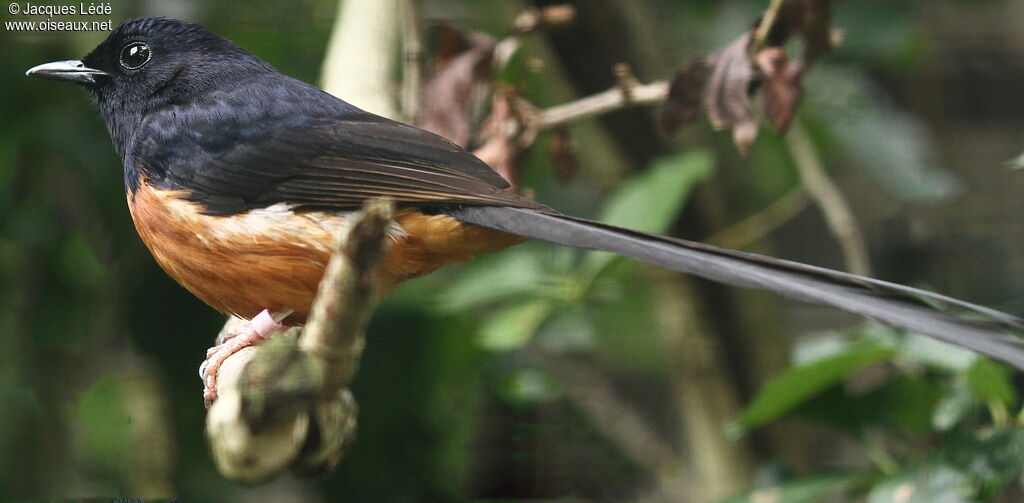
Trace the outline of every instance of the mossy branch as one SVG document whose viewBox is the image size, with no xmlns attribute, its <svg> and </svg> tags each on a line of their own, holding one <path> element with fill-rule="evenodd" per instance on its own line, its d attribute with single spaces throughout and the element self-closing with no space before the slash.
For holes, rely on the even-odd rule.
<svg viewBox="0 0 1024 503">
<path fill-rule="evenodd" d="M 365 327 L 378 298 L 371 279 L 388 243 L 387 231 L 392 225 L 393 204 L 385 200 L 370 200 L 351 231 L 339 238 L 336 250 L 327 267 L 307 324 L 301 334 L 294 330 L 254 347 L 245 348 L 227 359 L 220 369 L 217 390 L 219 398 L 210 407 L 207 417 L 207 433 L 216 464 L 224 476 L 235 481 L 252 483 L 268 479 L 288 469 L 303 473 L 323 472 L 335 466 L 355 436 L 357 406 L 347 387 L 355 375 L 365 342 Z"/>
</svg>

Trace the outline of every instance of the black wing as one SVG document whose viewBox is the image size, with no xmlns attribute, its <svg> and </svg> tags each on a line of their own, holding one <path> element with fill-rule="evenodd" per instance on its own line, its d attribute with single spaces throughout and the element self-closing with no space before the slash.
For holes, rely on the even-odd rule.
<svg viewBox="0 0 1024 503">
<path fill-rule="evenodd" d="M 386 195 L 401 205 L 495 205 L 542 209 L 546 207 L 507 190 L 508 183 L 479 159 L 444 138 L 423 130 L 355 109 L 341 114 L 309 118 L 308 114 L 297 113 L 270 118 L 247 115 L 244 110 L 232 109 L 229 117 L 209 110 L 202 114 L 188 114 L 188 123 L 169 133 L 165 126 L 151 124 L 135 155 L 146 168 L 151 182 L 161 187 L 188 190 L 188 199 L 201 203 L 208 214 L 231 214 L 284 202 L 305 209 L 356 210 L 367 199 Z"/>
</svg>

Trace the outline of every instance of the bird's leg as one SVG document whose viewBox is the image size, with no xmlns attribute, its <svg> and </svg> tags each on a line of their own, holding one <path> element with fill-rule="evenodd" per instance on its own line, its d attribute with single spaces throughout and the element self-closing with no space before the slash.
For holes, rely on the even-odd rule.
<svg viewBox="0 0 1024 503">
<path fill-rule="evenodd" d="M 287 327 L 280 322 L 289 315 L 291 311 L 275 313 L 265 309 L 248 322 L 236 327 L 227 330 L 218 344 L 207 351 L 206 359 L 201 366 L 199 371 L 204 383 L 204 398 L 208 405 L 217 397 L 216 385 L 219 368 L 228 357 L 246 347 L 257 344 L 262 341 L 284 331 Z"/>
</svg>

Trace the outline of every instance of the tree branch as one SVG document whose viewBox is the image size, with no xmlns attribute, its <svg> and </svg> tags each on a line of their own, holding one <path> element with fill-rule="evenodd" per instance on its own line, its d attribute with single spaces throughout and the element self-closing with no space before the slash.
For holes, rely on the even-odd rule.
<svg viewBox="0 0 1024 503">
<path fill-rule="evenodd" d="M 615 394 L 613 385 L 602 375 L 585 364 L 557 355 L 546 353 L 541 356 L 540 363 L 562 386 L 566 395 L 584 411 L 597 429 L 622 450 L 629 459 L 653 473 L 662 474 L 675 473 L 680 470 L 682 462 L 672 450 L 669 443 L 664 440 L 633 407 L 623 401 Z"/>
<path fill-rule="evenodd" d="M 402 0 L 403 20 L 403 40 L 404 50 L 402 82 L 402 114 L 406 122 L 416 124 L 419 119 L 424 57 L 421 33 L 416 7 L 416 0 Z"/>
<path fill-rule="evenodd" d="M 541 130 L 547 129 L 592 117 L 631 106 L 647 105 L 661 103 L 668 94 L 668 83 L 664 81 L 659 81 L 646 84 L 636 84 L 627 88 L 621 84 L 609 90 L 574 101 L 546 109 L 540 112 L 536 127 Z"/>
<path fill-rule="evenodd" d="M 337 247 L 327 267 L 311 312 L 310 319 L 300 337 L 279 336 L 255 347 L 246 348 L 229 357 L 220 368 L 217 390 L 219 398 L 210 407 L 207 418 L 207 433 L 218 469 L 227 478 L 242 482 L 256 482 L 275 476 L 288 468 L 305 473 L 321 472 L 335 467 L 355 433 L 357 407 L 347 386 L 355 374 L 365 341 L 364 331 L 377 297 L 370 279 L 385 249 L 394 206 L 388 201 L 372 200 L 366 203 L 362 215 L 348 234 L 339 236 Z"/>
<path fill-rule="evenodd" d="M 494 68 L 501 68 L 505 66 L 511 57 L 521 46 L 525 35 L 571 23 L 576 17 L 576 8 L 570 4 L 557 4 L 541 8 L 529 8 L 521 12 L 513 22 L 512 30 L 510 34 L 495 45 L 494 52 Z"/>
<path fill-rule="evenodd" d="M 760 22 L 755 30 L 749 52 L 752 56 L 758 53 L 765 45 L 769 34 L 774 26 L 781 8 L 785 0 L 771 0 L 770 5 L 762 16 Z"/>
</svg>

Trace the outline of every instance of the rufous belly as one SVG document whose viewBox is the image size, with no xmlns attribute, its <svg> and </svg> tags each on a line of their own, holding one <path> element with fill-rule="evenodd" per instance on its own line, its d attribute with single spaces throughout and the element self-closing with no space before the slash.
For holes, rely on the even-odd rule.
<svg viewBox="0 0 1024 503">
<path fill-rule="evenodd" d="M 202 300 L 219 311 L 248 319 L 265 309 L 279 312 L 292 311 L 285 324 L 303 324 L 307 316 L 319 283 L 338 237 L 348 232 L 354 220 L 354 213 L 334 213 L 314 211 L 292 211 L 287 205 L 281 204 L 228 216 L 204 215 L 200 204 L 183 199 L 184 191 L 160 190 L 141 182 L 139 188 L 128 196 L 128 205 L 138 233 L 158 263 L 169 275 Z M 390 292 L 402 281 L 428 273 L 446 264 L 468 260 L 475 254 L 498 250 L 523 241 L 520 237 L 460 222 L 445 215 L 426 215 L 412 208 L 397 212 L 395 228 L 390 232 L 391 244 L 377 275 L 381 292 Z"/>
</svg>

